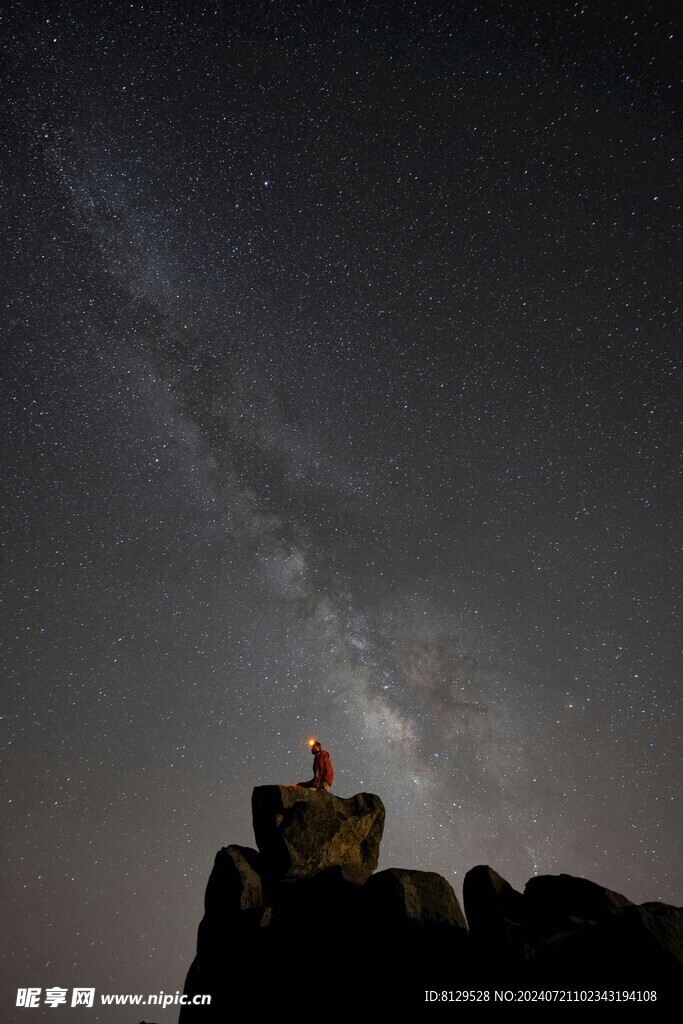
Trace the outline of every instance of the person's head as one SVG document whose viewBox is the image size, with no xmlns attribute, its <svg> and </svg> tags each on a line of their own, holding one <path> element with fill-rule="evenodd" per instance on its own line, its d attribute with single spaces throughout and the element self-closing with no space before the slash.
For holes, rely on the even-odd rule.
<svg viewBox="0 0 683 1024">
<path fill-rule="evenodd" d="M 309 744 L 311 751 L 314 755 L 321 750 L 321 743 L 317 740 L 314 739 L 309 741 Z"/>
</svg>

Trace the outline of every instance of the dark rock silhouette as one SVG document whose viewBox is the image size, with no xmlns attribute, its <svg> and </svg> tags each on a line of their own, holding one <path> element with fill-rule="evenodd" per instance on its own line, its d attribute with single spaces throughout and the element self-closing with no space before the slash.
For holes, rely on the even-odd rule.
<svg viewBox="0 0 683 1024">
<path fill-rule="evenodd" d="M 272 785 L 256 787 L 252 795 L 253 826 L 257 845 L 274 876 L 294 878 L 304 877 L 333 866 L 340 866 L 349 880 L 364 881 L 377 867 L 380 844 L 384 828 L 385 810 L 380 798 L 372 794 L 361 793 L 346 799 L 325 792 L 293 787 Z"/>
<path fill-rule="evenodd" d="M 588 880 L 568 875 L 533 877 L 525 886 L 524 894 L 517 892 L 489 866 L 477 866 L 467 873 L 464 882 L 464 900 L 475 961 L 488 962 L 495 972 L 511 977 L 527 977 L 537 984 L 574 985 L 578 978 L 585 985 L 602 986 L 607 983 L 632 987 L 636 978 L 664 985 L 683 968 L 682 911 L 662 903 L 650 903 L 636 906 L 624 896 Z"/>
<path fill-rule="evenodd" d="M 683 976 L 683 911 L 656 901 L 637 906 L 625 897 L 588 880 L 567 875 L 534 877 L 520 894 L 489 866 L 479 865 L 466 874 L 463 891 L 467 920 L 448 881 L 436 873 L 394 867 L 375 873 L 385 812 L 380 797 L 363 793 L 346 800 L 322 792 L 267 786 L 254 789 L 252 802 L 258 850 L 232 845 L 218 851 L 206 891 L 204 916 L 198 928 L 197 954 L 185 980 L 185 995 L 212 994 L 212 1006 L 182 1007 L 179 1024 L 224 1022 L 233 1011 L 272 1011 L 292 1010 L 333 1005 L 336 1011 L 414 1009 L 430 1000 L 428 993 L 487 991 L 493 1003 L 495 990 L 587 989 L 656 992 L 658 1004 L 678 997 Z"/>
<path fill-rule="evenodd" d="M 540 941 L 530 952 L 530 965 L 535 977 L 565 986 L 572 984 L 576 977 L 595 987 L 604 987 L 605 979 L 612 980 L 622 988 L 644 988 L 665 990 L 677 978 L 679 995 L 683 972 L 683 913 L 680 908 L 657 903 L 647 903 L 618 909 L 598 921 L 581 924 Z"/>
<path fill-rule="evenodd" d="M 528 958 L 538 976 L 567 982 L 576 975 L 599 983 L 601 978 L 614 978 L 632 986 L 635 978 L 648 978 L 652 985 L 664 983 L 683 967 L 683 949 L 681 945 L 683 911 L 662 903 L 649 903 L 637 906 L 624 896 L 584 879 L 563 874 L 558 876 L 537 876 L 527 883 L 524 894 L 525 924 L 529 941 Z"/>
<path fill-rule="evenodd" d="M 489 866 L 480 865 L 470 870 L 465 877 L 463 887 L 463 899 L 473 950 L 480 960 L 496 970 L 510 969 L 525 962 L 526 954 L 524 921 L 525 915 L 523 895 L 514 889 L 511 885 Z"/>
<path fill-rule="evenodd" d="M 633 906 L 632 902 L 618 893 L 613 892 L 589 880 L 562 874 L 558 876 L 537 876 L 527 882 L 524 892 L 524 907 L 529 926 L 540 937 L 574 928 L 580 925 L 593 924 L 603 920 L 621 908 Z"/>
<path fill-rule="evenodd" d="M 213 870 L 209 879 L 205 895 L 205 913 L 219 918 L 232 917 L 238 918 L 241 912 L 267 906 L 262 875 L 263 868 L 259 854 L 249 848 L 232 845 L 220 850 L 216 856 Z"/>
<path fill-rule="evenodd" d="M 432 872 L 391 868 L 373 875 L 364 886 L 365 905 L 375 919 L 385 922 L 389 927 L 409 925 L 431 928 L 456 928 L 466 935 L 467 923 L 452 887 L 442 876 Z"/>
</svg>

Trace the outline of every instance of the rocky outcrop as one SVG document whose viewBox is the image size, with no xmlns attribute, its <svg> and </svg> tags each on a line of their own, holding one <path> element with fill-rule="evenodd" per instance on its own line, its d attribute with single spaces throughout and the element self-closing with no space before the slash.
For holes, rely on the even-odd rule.
<svg viewBox="0 0 683 1024">
<path fill-rule="evenodd" d="M 222 1023 L 235 1009 L 268 1010 L 282 1006 L 283 991 L 297 1005 L 299 996 L 306 1004 L 329 999 L 331 978 L 335 978 L 334 1004 L 360 1006 L 376 986 L 385 988 L 384 1005 L 392 1004 L 393 996 L 381 974 L 388 962 L 402 982 L 426 970 L 434 981 L 445 981 L 453 961 L 466 957 L 467 925 L 456 896 L 446 879 L 434 873 L 394 868 L 375 874 L 386 814 L 380 797 L 363 792 L 345 800 L 325 792 L 279 786 L 256 787 L 252 796 L 253 823 L 258 850 L 228 845 L 217 854 L 205 895 L 205 913 L 198 930 L 197 953 L 186 979 L 185 994 L 212 994 L 212 1008 L 187 1006 L 181 1011 L 180 1022 Z"/>
<path fill-rule="evenodd" d="M 624 896 L 589 880 L 568 875 L 533 877 L 521 895 L 488 866 L 478 866 L 467 873 L 464 883 L 464 902 L 469 926 L 474 961 L 483 967 L 485 961 L 497 976 L 529 978 L 530 983 L 574 986 L 579 978 L 584 985 L 634 985 L 636 978 L 641 980 L 640 987 L 657 982 L 667 984 L 683 967 L 683 911 L 661 903 L 648 903 L 638 907 Z"/>
<path fill-rule="evenodd" d="M 378 795 L 363 793 L 344 799 L 327 792 L 294 787 L 272 785 L 256 787 L 252 795 L 253 826 L 257 845 L 273 876 L 285 878 L 302 878 L 331 867 L 340 866 L 346 878 L 363 882 L 377 867 L 385 817 L 384 806 Z"/>
<path fill-rule="evenodd" d="M 528 959 L 537 975 L 565 984 L 577 976 L 598 983 L 611 978 L 616 983 L 632 983 L 634 978 L 648 978 L 653 985 L 669 977 L 683 966 L 682 929 L 682 910 L 660 903 L 650 903 L 636 906 L 624 896 L 586 879 L 562 874 L 558 876 L 537 876 L 527 883 L 524 893 L 525 928 L 528 939 Z"/>
<path fill-rule="evenodd" d="M 656 991 L 660 1006 L 671 992 L 676 999 L 683 979 L 682 910 L 660 903 L 634 904 L 624 896 L 588 880 L 567 875 L 535 877 L 519 893 L 489 865 L 476 866 L 464 878 L 465 917 L 449 881 L 435 873 L 395 867 L 376 872 L 385 811 L 379 796 L 363 793 L 345 800 L 328 793 L 265 785 L 254 790 L 252 801 L 257 850 L 231 844 L 218 852 L 206 889 L 204 914 L 198 930 L 197 954 L 185 980 L 185 995 L 211 994 L 212 1006 L 182 1007 L 180 1024 L 222 1024 L 236 1012 L 271 1012 L 333 1006 L 336 1012 L 409 1010 L 429 1000 L 424 992 L 562 989 L 610 988 Z"/>
</svg>

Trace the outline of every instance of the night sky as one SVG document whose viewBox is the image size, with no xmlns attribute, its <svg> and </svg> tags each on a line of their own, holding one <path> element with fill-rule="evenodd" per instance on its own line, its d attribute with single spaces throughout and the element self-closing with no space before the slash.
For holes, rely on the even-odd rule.
<svg viewBox="0 0 683 1024">
<path fill-rule="evenodd" d="M 217 849 L 232 842 L 254 846 L 249 799 L 254 785 L 310 778 L 309 736 L 317 735 L 333 757 L 337 795 L 375 791 L 388 808 L 380 865 L 439 871 L 461 895 L 465 871 L 489 863 L 519 889 L 534 874 L 569 872 L 608 886 L 636 901 L 682 902 L 678 819 L 678 523 L 680 420 L 676 383 L 680 193 L 678 189 L 680 42 L 664 4 L 583 3 L 60 2 L 7 3 L 3 23 L 5 114 L 3 360 L 3 782 L 3 1004 L 13 1007 L 17 986 L 95 985 L 98 992 L 176 992 L 192 960 L 204 889 Z M 141 1020 L 141 1012 L 117 1010 L 96 1019 Z"/>
</svg>

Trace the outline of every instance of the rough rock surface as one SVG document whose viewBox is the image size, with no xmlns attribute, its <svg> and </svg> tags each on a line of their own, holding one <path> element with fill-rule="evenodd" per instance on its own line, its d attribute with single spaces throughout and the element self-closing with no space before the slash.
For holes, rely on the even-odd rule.
<svg viewBox="0 0 683 1024">
<path fill-rule="evenodd" d="M 467 924 L 455 893 L 447 880 L 437 873 L 405 869 L 392 868 L 373 874 L 364 887 L 364 897 L 375 919 L 380 920 L 390 926 L 405 924 L 416 926 L 446 926 L 456 928 L 467 934 Z"/>
<path fill-rule="evenodd" d="M 347 879 L 363 882 L 377 867 L 385 816 L 384 804 L 375 794 L 363 793 L 344 799 L 327 792 L 278 785 L 255 787 L 252 796 L 253 825 L 257 846 L 272 876 L 282 878 L 302 878 L 333 866 L 341 866 Z"/>
<path fill-rule="evenodd" d="M 214 866 L 207 885 L 205 896 L 205 914 L 209 915 L 224 916 L 262 907 L 266 905 L 266 899 L 263 875 L 264 869 L 259 853 L 252 849 L 235 845 L 231 845 L 221 849 L 215 857 Z"/>
</svg>

